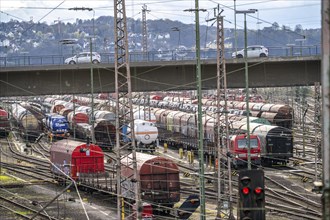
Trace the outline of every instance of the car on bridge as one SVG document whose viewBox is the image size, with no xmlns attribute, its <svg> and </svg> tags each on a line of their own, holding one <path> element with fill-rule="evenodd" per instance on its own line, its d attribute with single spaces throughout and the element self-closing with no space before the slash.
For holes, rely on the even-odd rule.
<svg viewBox="0 0 330 220">
<path fill-rule="evenodd" d="M 252 46 L 248 46 L 247 49 L 247 56 L 248 58 L 263 57 L 268 57 L 268 49 L 266 47 L 259 45 L 256 45 Z M 243 49 L 232 53 L 232 58 L 243 58 L 245 54 L 245 50 Z"/>
<path fill-rule="evenodd" d="M 65 59 L 65 64 L 71 64 L 84 63 L 88 63 L 92 62 L 94 64 L 100 63 L 101 62 L 101 58 L 100 54 L 96 52 L 92 52 L 92 58 L 90 54 L 90 52 L 82 52 L 72 57 Z"/>
</svg>

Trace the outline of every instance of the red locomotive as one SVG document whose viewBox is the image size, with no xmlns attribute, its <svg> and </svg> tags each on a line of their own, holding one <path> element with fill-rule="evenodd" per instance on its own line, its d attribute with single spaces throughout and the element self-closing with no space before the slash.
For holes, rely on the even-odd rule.
<svg viewBox="0 0 330 220">
<path fill-rule="evenodd" d="M 230 152 L 232 155 L 232 163 L 235 167 L 242 166 L 246 166 L 248 158 L 248 142 L 247 135 L 239 134 L 241 135 L 232 135 L 230 138 Z M 259 137 L 256 135 L 250 135 L 250 154 L 251 162 L 255 165 L 260 165 L 261 161 L 260 152 L 261 154 L 261 143 Z"/>
<path fill-rule="evenodd" d="M 50 159 L 52 163 L 51 168 L 52 173 L 54 174 L 56 179 L 63 179 L 59 177 L 69 178 L 69 177 L 76 181 L 81 175 L 86 176 L 90 175 L 91 176 L 98 174 L 104 174 L 105 170 L 104 165 L 104 154 L 102 150 L 99 146 L 92 144 L 85 144 L 87 143 L 71 140 L 65 139 L 53 143 L 50 149 Z"/>
<path fill-rule="evenodd" d="M 3 109 L 0 106 L 0 136 L 7 137 L 10 129 L 10 125 L 8 117 L 8 112 Z"/>
</svg>

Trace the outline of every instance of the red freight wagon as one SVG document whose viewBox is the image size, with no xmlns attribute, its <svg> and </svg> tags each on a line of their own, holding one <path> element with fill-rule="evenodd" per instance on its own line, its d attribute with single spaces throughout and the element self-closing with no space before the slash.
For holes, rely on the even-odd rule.
<svg viewBox="0 0 330 220">
<path fill-rule="evenodd" d="M 67 119 L 71 125 L 77 123 L 88 123 L 89 121 L 89 117 L 86 113 L 74 111 L 72 111 L 68 113 L 67 118 Z"/>
<path fill-rule="evenodd" d="M 0 136 L 8 137 L 7 136 L 10 129 L 10 125 L 8 117 L 8 112 L 3 109 L 0 106 Z"/>
<path fill-rule="evenodd" d="M 55 175 L 64 175 L 63 173 L 69 175 L 72 179 L 77 180 L 80 174 L 87 175 L 92 175 L 104 173 L 104 154 L 102 150 L 99 146 L 92 144 L 88 145 L 83 142 L 65 139 L 53 143 L 50 150 L 50 159 L 52 163 L 51 170 Z"/>
<path fill-rule="evenodd" d="M 164 157 L 146 154 L 137 152 L 136 154 L 137 160 L 137 166 L 138 174 L 137 181 L 140 181 L 140 186 L 141 198 L 145 201 L 155 205 L 160 204 L 164 206 L 171 207 L 180 200 L 180 188 L 179 169 L 175 162 L 169 159 Z M 121 174 L 124 178 L 128 178 L 122 183 L 122 192 L 123 196 L 134 200 L 134 185 L 130 178 L 133 178 L 134 171 L 132 165 L 132 153 L 130 155 L 122 159 Z"/>
</svg>

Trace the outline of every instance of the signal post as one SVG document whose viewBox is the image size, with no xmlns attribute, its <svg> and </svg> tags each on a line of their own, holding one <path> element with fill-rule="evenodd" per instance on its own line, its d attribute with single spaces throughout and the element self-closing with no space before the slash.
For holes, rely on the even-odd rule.
<svg viewBox="0 0 330 220">
<path fill-rule="evenodd" d="M 239 197 L 238 214 L 240 220 L 265 220 L 265 201 L 264 178 L 264 172 L 261 170 L 242 170 L 239 174 Z"/>
</svg>

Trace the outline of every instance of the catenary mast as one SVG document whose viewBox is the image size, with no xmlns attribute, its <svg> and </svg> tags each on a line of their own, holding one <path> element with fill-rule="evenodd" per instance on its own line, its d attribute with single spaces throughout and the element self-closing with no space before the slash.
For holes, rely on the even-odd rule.
<svg viewBox="0 0 330 220">
<path fill-rule="evenodd" d="M 323 105 L 322 112 L 323 110 L 323 197 L 323 220 L 330 220 L 330 133 L 329 135 L 330 129 L 330 91 L 329 87 L 330 83 L 330 30 L 330 4 L 328 0 L 324 0 L 322 3 L 322 44 L 323 48 L 322 53 L 322 62 L 321 75 L 323 95 L 322 97 Z"/>
<path fill-rule="evenodd" d="M 117 219 L 124 219 L 122 201 L 123 201 L 121 184 L 125 181 L 131 181 L 135 198 L 135 203 L 137 215 L 137 219 L 141 219 L 141 213 L 140 209 L 141 205 L 140 195 L 136 157 L 136 146 L 135 141 L 132 141 L 134 134 L 134 126 L 132 102 L 132 97 L 131 78 L 129 60 L 128 40 L 125 1 L 123 0 L 114 0 L 114 26 L 115 48 L 115 81 L 116 103 L 116 144 L 115 151 L 116 149 L 117 169 Z M 126 166 L 133 166 L 133 174 L 129 180 L 121 177 L 121 171 L 122 167 L 121 160 L 124 157 L 128 157 L 128 154 L 120 151 L 132 147 L 132 163 Z M 125 134 L 122 132 L 124 126 L 130 126 L 130 134 Z M 126 139 L 126 142 L 122 141 Z"/>
</svg>

